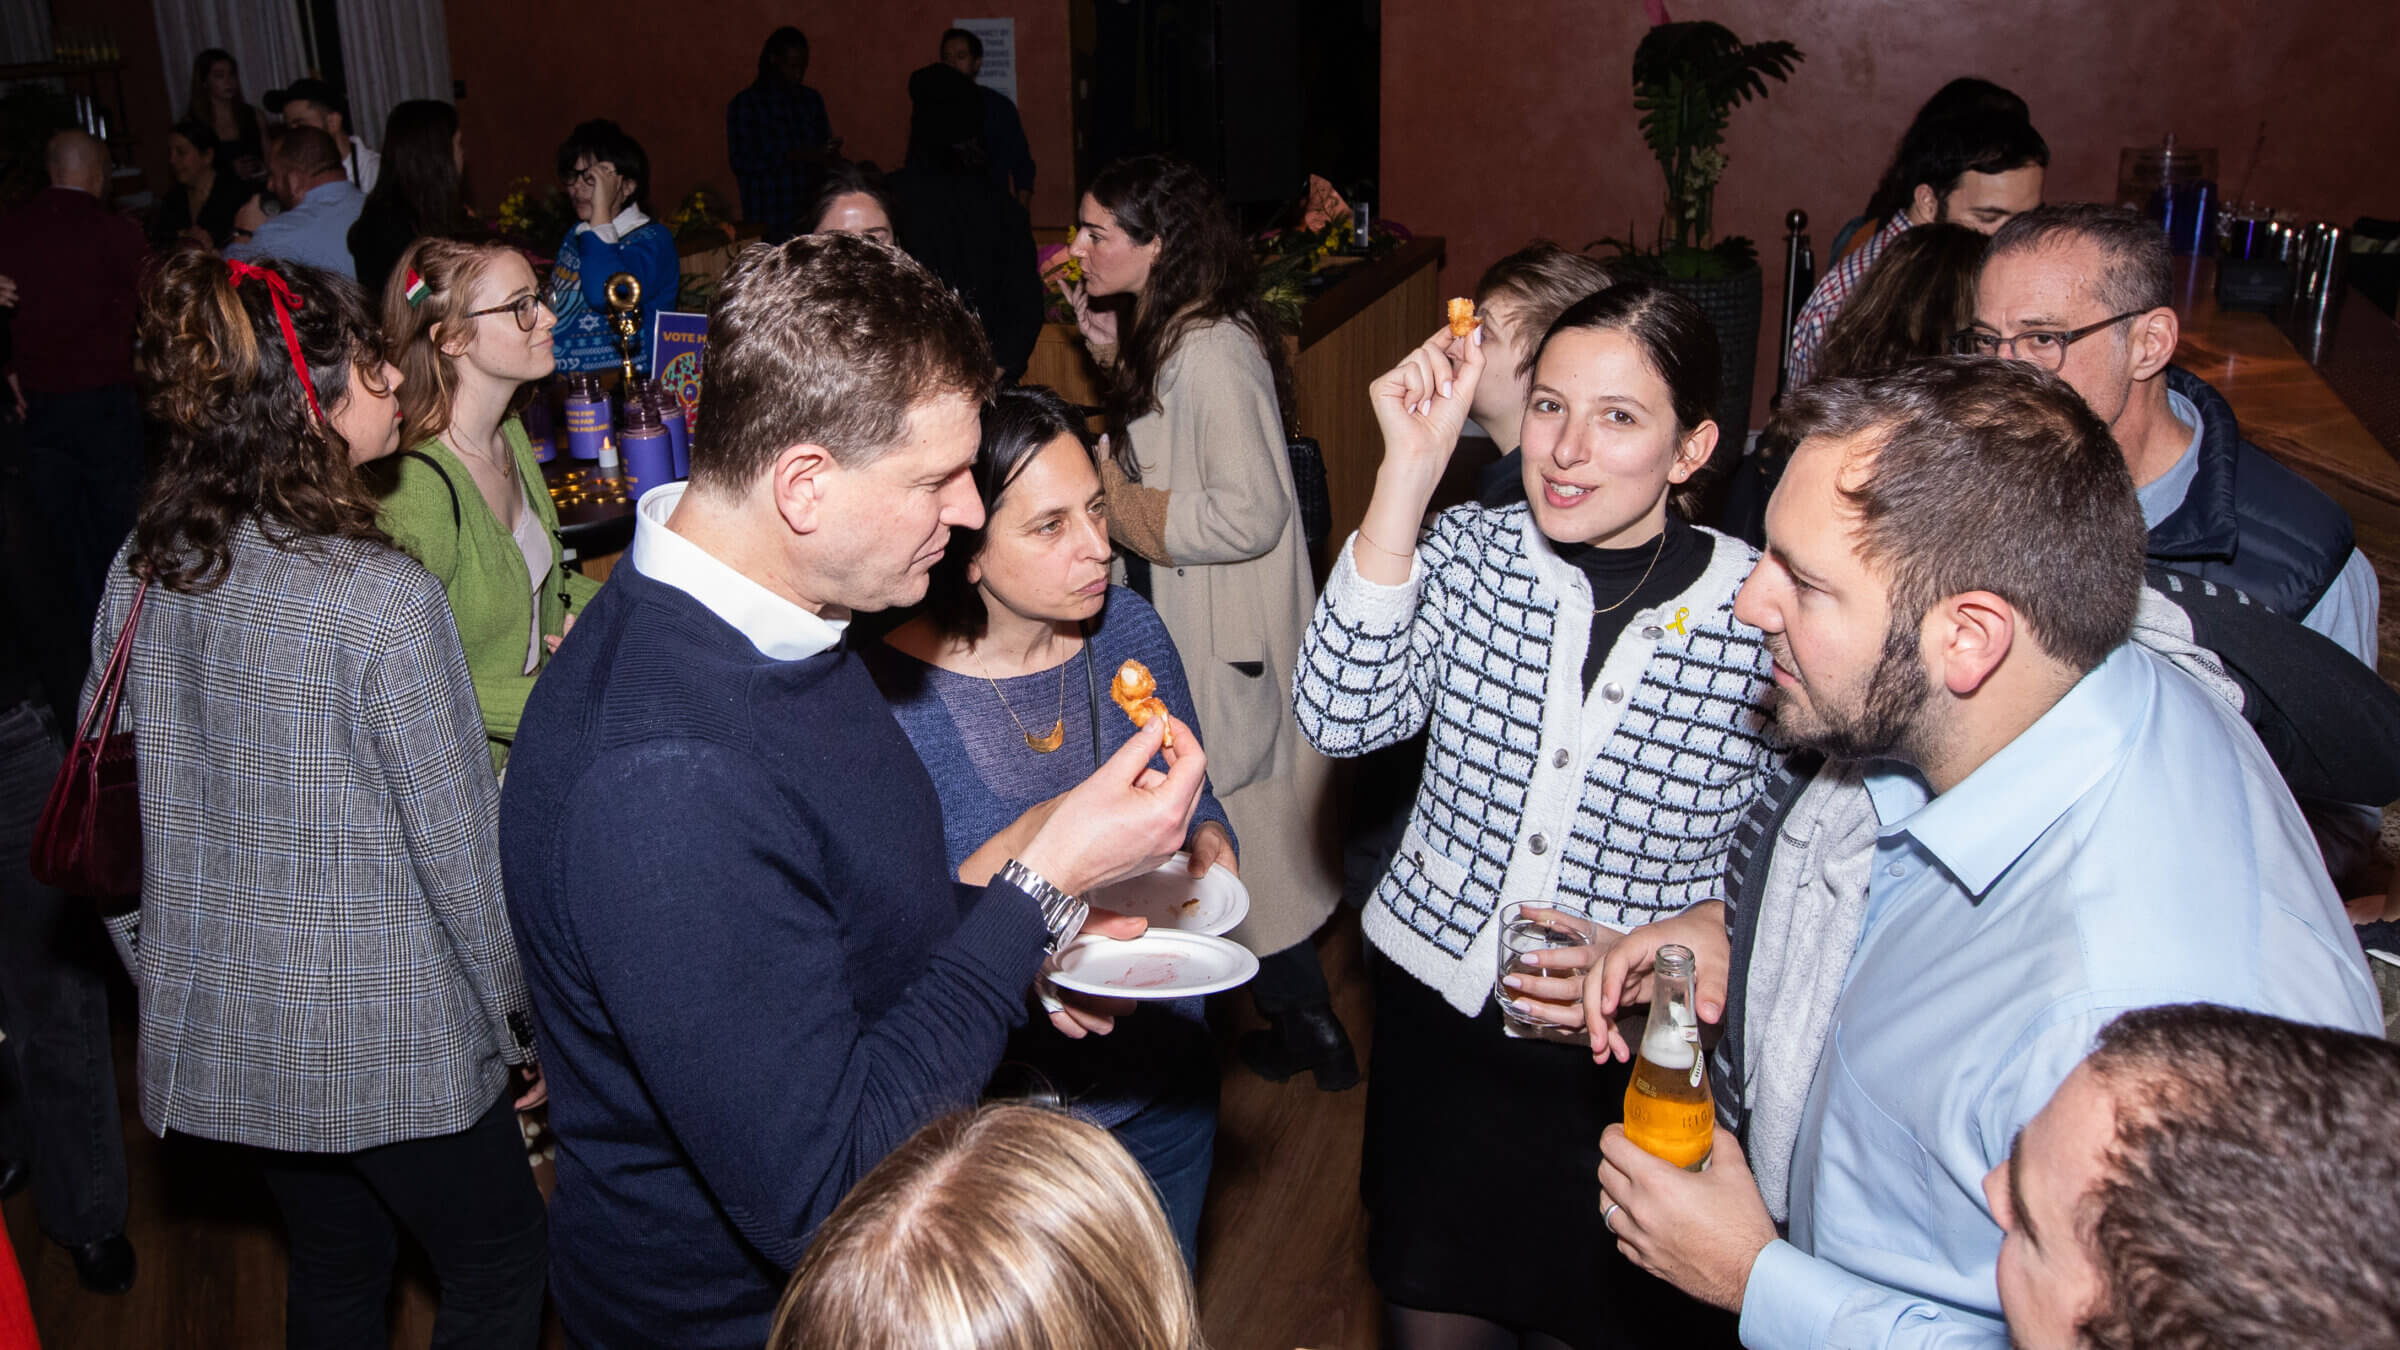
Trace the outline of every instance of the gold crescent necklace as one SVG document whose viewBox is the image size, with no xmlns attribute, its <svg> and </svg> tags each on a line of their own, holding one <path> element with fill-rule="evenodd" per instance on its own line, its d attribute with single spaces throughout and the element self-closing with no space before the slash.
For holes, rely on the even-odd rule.
<svg viewBox="0 0 2400 1350">
<path fill-rule="evenodd" d="M 1066 684 L 1066 667 L 1072 664 L 1072 657 L 1060 666 L 1058 714 L 1053 726 L 1045 735 L 1037 736 L 1028 730 L 1022 720 L 1008 703 L 996 681 L 989 675 L 978 654 L 970 653 L 982 675 L 990 686 L 1001 705 L 1018 728 L 1027 746 L 1038 754 L 1047 754 L 1059 750 L 1064 740 L 1063 721 L 1064 692 Z"/>
</svg>

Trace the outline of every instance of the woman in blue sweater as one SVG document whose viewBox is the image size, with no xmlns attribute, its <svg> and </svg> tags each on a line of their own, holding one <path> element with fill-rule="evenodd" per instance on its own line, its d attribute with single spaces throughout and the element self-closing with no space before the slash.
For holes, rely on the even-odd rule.
<svg viewBox="0 0 2400 1350">
<path fill-rule="evenodd" d="M 558 172 L 566 184 L 579 221 L 560 243 L 550 285 L 550 306 L 557 317 L 554 339 L 558 371 L 614 370 L 621 362 L 607 299 L 608 280 L 619 272 L 630 274 L 641 288 L 635 362 L 637 370 L 648 374 L 648 333 L 654 314 L 675 304 L 680 282 L 679 259 L 672 231 L 645 213 L 649 166 L 644 148 L 611 120 L 597 119 L 579 124 L 557 151 Z"/>
<path fill-rule="evenodd" d="M 1170 711 L 1199 732 L 1182 664 L 1158 614 L 1134 592 L 1107 584 L 1111 548 L 1096 454 L 1071 409 L 1047 390 L 1014 387 L 987 404 L 973 474 L 988 517 L 981 531 L 957 531 L 932 576 L 924 611 L 863 653 L 940 796 L 947 854 L 963 881 L 980 885 L 1042 825 L 1056 800 L 1136 730 L 1105 694 L 1119 664 L 1139 659 L 1152 671 Z M 1109 1036 L 1080 1035 L 1036 1018 L 1013 1038 L 1001 1090 L 1049 1089 L 1080 1115 L 1114 1132 L 1157 1187 L 1188 1264 L 1193 1258 L 1212 1157 L 1217 1094 L 1216 1056 L 1195 998 L 1119 1020 Z M 1214 793 L 1203 787 L 1187 844 L 1195 876 L 1213 865 L 1236 868 L 1235 841 Z"/>
</svg>

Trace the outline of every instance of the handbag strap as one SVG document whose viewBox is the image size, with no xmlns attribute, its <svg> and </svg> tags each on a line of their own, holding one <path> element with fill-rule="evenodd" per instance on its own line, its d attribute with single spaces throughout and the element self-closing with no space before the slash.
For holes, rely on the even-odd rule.
<svg viewBox="0 0 2400 1350">
<path fill-rule="evenodd" d="M 151 578 L 145 576 L 137 590 L 126 620 L 121 629 L 101 685 L 78 727 L 76 740 L 80 742 L 89 738 L 97 716 L 103 737 L 115 726 L 117 706 L 129 668 L 132 643 Z"/>
</svg>

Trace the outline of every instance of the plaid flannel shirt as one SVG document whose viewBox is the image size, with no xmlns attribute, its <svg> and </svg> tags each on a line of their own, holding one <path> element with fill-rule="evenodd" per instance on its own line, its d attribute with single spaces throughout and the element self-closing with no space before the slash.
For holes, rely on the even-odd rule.
<svg viewBox="0 0 2400 1350">
<path fill-rule="evenodd" d="M 819 169 L 790 162 L 792 150 L 826 146 L 833 138 L 823 97 L 810 86 L 791 86 L 776 80 L 760 80 L 735 95 L 726 108 L 728 156 L 740 190 L 744 220 L 765 224 L 769 242 L 777 242 L 796 232 L 822 181 Z"/>
<path fill-rule="evenodd" d="M 1838 262 L 1814 290 L 1795 321 L 1789 351 L 1789 385 L 1795 389 L 1815 378 L 1817 355 L 1830 328 L 1887 244 L 1911 226 L 1903 210 L 1852 254 Z"/>
<path fill-rule="evenodd" d="M 234 535 L 231 566 L 217 587 L 192 595 L 152 586 L 137 630 L 120 718 L 135 735 L 142 799 L 143 891 L 139 908 L 108 923 L 139 990 L 139 1105 L 148 1127 L 290 1151 L 343 1152 L 463 1130 L 495 1102 L 507 1077 L 505 1062 L 530 1060 L 528 1000 L 503 902 L 497 835 L 498 790 L 462 649 L 441 587 L 418 563 L 385 546 L 347 539 L 276 546 L 248 521 Z M 86 708 L 98 686 L 136 586 L 119 555 L 95 627 Z"/>
</svg>

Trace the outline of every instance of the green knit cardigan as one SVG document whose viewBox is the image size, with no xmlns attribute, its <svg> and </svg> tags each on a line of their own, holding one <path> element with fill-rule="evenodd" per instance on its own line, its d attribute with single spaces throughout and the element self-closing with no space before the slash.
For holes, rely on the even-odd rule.
<svg viewBox="0 0 2400 1350">
<path fill-rule="evenodd" d="M 522 673 L 529 642 L 528 578 L 524 556 L 511 534 L 490 509 L 462 461 L 437 437 L 396 456 L 396 484 L 380 503 L 379 523 L 401 548 L 423 564 L 445 587 L 476 691 L 495 770 L 503 768 L 536 676 Z M 541 623 L 544 636 L 560 635 L 567 612 L 581 609 L 597 592 L 600 584 L 561 568 L 557 512 L 521 424 L 512 416 L 502 426 L 520 477 L 552 545 L 550 568 L 542 586 Z"/>
</svg>

